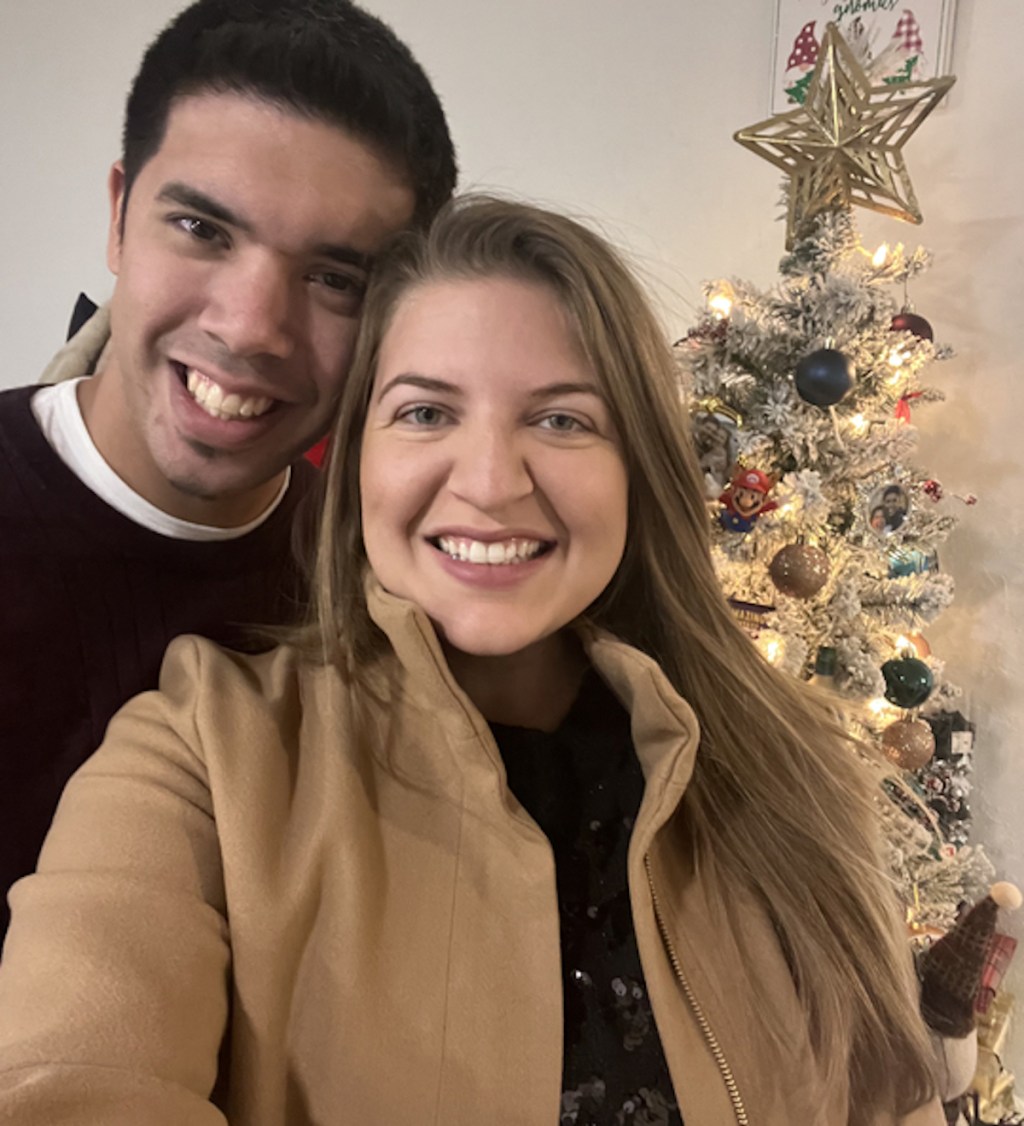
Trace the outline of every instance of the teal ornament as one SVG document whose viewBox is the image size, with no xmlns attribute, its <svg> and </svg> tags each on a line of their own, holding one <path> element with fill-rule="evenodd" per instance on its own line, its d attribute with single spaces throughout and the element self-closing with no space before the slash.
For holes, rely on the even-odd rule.
<svg viewBox="0 0 1024 1126">
<path fill-rule="evenodd" d="M 927 664 L 918 658 L 909 656 L 891 659 L 883 664 L 882 671 L 886 686 L 884 695 L 889 702 L 903 709 L 910 709 L 918 707 L 926 701 L 932 690 L 934 681 L 932 673 Z"/>
<path fill-rule="evenodd" d="M 893 578 L 906 577 L 925 572 L 938 570 L 938 560 L 935 552 L 925 552 L 915 548 L 903 548 L 893 552 L 889 556 L 889 576 Z"/>
</svg>

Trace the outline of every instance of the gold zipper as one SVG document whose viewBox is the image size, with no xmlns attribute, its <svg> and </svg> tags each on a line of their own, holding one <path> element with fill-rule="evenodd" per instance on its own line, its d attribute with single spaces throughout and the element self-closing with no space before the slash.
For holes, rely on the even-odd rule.
<svg viewBox="0 0 1024 1126">
<path fill-rule="evenodd" d="M 664 946 L 685 998 L 719 1070 L 731 1102 L 737 1126 L 749 1126 L 749 1119 L 735 1078 L 711 1026 L 685 975 L 663 917 L 651 870 L 650 856 L 645 854 L 644 864 L 656 921 Z"/>
</svg>

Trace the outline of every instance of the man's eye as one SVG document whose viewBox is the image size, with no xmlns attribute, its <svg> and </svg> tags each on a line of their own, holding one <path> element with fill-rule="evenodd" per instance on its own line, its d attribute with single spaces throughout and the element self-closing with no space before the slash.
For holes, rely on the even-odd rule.
<svg viewBox="0 0 1024 1126">
<path fill-rule="evenodd" d="M 366 289 L 366 283 L 363 279 L 342 273 L 325 272 L 318 275 L 319 280 L 327 287 L 342 293 L 362 296 Z"/>
<path fill-rule="evenodd" d="M 214 242 L 223 238 L 221 231 L 217 227 L 205 220 L 192 216 L 177 216 L 173 221 L 178 227 L 197 241 L 208 242 Z"/>
</svg>

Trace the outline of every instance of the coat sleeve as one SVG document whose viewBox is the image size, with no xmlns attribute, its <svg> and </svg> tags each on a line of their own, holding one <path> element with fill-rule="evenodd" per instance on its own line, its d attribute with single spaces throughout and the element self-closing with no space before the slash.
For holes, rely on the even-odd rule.
<svg viewBox="0 0 1024 1126">
<path fill-rule="evenodd" d="M 174 642 L 163 665 L 160 690 L 132 699 L 112 720 L 102 747 L 68 783 L 34 875 L 18 882 L 11 891 L 12 921 L 0 964 L 0 1120 L 26 1126 L 182 1126 L 224 1126 L 225 1118 L 208 1100 L 216 1078 L 218 1052 L 227 1022 L 230 960 L 223 879 L 212 800 L 194 715 L 203 662 L 214 650 L 193 638 Z"/>
</svg>

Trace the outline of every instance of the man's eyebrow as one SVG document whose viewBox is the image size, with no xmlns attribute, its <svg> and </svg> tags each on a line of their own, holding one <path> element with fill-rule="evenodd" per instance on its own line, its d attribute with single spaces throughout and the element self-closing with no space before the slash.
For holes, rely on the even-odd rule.
<svg viewBox="0 0 1024 1126">
<path fill-rule="evenodd" d="M 313 254 L 318 257 L 329 259 L 339 264 L 354 266 L 365 272 L 369 272 L 373 260 L 370 256 L 348 245 L 330 244 L 320 244 L 313 248 Z"/>
<path fill-rule="evenodd" d="M 254 234 L 254 228 L 251 222 L 207 194 L 180 181 L 171 181 L 164 185 L 157 197 L 159 201 L 179 205 L 235 228 L 247 234 Z M 371 265 L 370 256 L 348 245 L 321 243 L 312 249 L 312 255 L 330 260 L 342 265 L 351 265 L 368 272 Z"/>
<path fill-rule="evenodd" d="M 375 398 L 379 401 L 396 386 L 405 385 L 436 393 L 461 395 L 461 390 L 455 385 L 440 379 L 425 376 L 410 372 L 401 374 L 390 380 L 379 392 Z"/>
<path fill-rule="evenodd" d="M 221 203 L 199 190 L 179 181 L 171 181 L 163 186 L 157 197 L 160 202 L 174 203 L 198 212 L 248 233 L 252 233 L 252 225 L 246 220 Z"/>
</svg>

